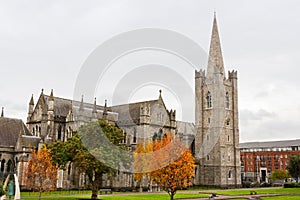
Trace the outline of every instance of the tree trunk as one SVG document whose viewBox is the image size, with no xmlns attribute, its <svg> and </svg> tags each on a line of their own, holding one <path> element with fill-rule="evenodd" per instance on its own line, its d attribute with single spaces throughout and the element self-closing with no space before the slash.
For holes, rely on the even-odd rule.
<svg viewBox="0 0 300 200">
<path fill-rule="evenodd" d="M 101 182 L 102 176 L 102 174 L 95 173 L 95 175 L 94 175 L 95 177 L 89 176 L 90 181 L 91 185 L 92 192 L 91 199 L 97 199 L 98 195 L 98 193 L 99 187 L 102 181 Z M 93 179 L 94 178 L 94 181 Z"/>
<path fill-rule="evenodd" d="M 174 200 L 174 194 L 172 192 L 170 195 L 170 200 Z"/>
<path fill-rule="evenodd" d="M 99 187 L 97 183 L 96 185 L 94 180 L 92 183 L 92 187 L 91 185 L 92 189 L 91 187 L 92 191 L 92 194 L 91 199 L 97 199 L 98 193 L 98 189 Z"/>
</svg>

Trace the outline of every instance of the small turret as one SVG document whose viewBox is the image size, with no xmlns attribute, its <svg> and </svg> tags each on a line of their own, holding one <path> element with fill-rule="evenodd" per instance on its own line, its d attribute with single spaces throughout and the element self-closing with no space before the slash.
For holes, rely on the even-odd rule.
<svg viewBox="0 0 300 200">
<path fill-rule="evenodd" d="M 172 109 L 168 112 L 170 120 L 170 124 L 172 128 L 176 128 L 176 110 L 172 110 Z"/>
<path fill-rule="evenodd" d="M 54 100 L 53 89 L 51 89 L 51 93 L 48 101 L 48 109 L 49 111 L 53 111 L 54 109 Z"/>
<path fill-rule="evenodd" d="M 108 114 L 107 111 L 107 100 L 105 100 L 105 102 L 103 114 L 103 119 L 107 119 Z"/>
<path fill-rule="evenodd" d="M 92 113 L 92 117 L 93 119 L 97 119 L 97 107 L 96 102 L 96 98 L 95 96 L 94 103 Z"/>
<path fill-rule="evenodd" d="M 32 94 L 29 104 L 28 114 L 27 121 L 28 122 L 29 122 L 31 117 L 34 110 L 34 101 L 33 94 Z"/>
<path fill-rule="evenodd" d="M 79 111 L 83 111 L 84 110 L 84 106 L 83 99 L 84 96 L 82 95 L 81 101 L 79 109 Z"/>
</svg>

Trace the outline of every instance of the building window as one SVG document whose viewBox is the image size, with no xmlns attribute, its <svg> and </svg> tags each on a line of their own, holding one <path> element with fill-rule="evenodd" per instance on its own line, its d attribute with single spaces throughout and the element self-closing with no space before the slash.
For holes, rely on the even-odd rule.
<svg viewBox="0 0 300 200">
<path fill-rule="evenodd" d="M 127 134 L 125 130 L 124 133 L 123 143 L 126 143 L 126 138 Z"/>
<path fill-rule="evenodd" d="M 1 168 L 0 166 L 1 170 L 0 168 L 1 172 L 4 172 L 5 161 L 4 158 L 1 162 Z"/>
<path fill-rule="evenodd" d="M 228 109 L 229 109 L 229 96 L 228 92 L 226 92 L 225 99 L 225 108 Z"/>
<path fill-rule="evenodd" d="M 210 123 L 210 118 L 208 118 L 208 123 Z"/>
<path fill-rule="evenodd" d="M 137 141 L 137 137 L 136 128 L 134 128 L 133 139 L 133 143 L 136 143 Z"/>
<path fill-rule="evenodd" d="M 229 134 L 227 138 L 228 142 L 230 141 L 230 137 Z"/>
<path fill-rule="evenodd" d="M 268 160 L 271 161 L 272 159 L 271 155 L 268 155 Z"/>
<path fill-rule="evenodd" d="M 228 155 L 228 161 L 231 161 L 231 157 L 232 156 Z"/>
<path fill-rule="evenodd" d="M 60 140 L 62 139 L 62 128 L 60 124 L 58 127 L 57 139 Z"/>
<path fill-rule="evenodd" d="M 68 167 L 67 174 L 67 179 L 70 180 L 71 180 L 71 164 L 70 162 Z"/>
<path fill-rule="evenodd" d="M 207 98 L 207 108 L 212 108 L 212 97 L 210 92 L 208 92 L 207 95 L 206 100 Z"/>
<path fill-rule="evenodd" d="M 208 154 L 207 156 L 207 161 L 211 160 L 210 159 L 210 156 Z"/>
<path fill-rule="evenodd" d="M 7 172 L 11 172 L 12 170 L 12 161 L 10 159 L 7 164 Z"/>
<path fill-rule="evenodd" d="M 230 170 L 229 169 L 228 176 L 229 179 L 232 178 L 232 171 Z"/>
</svg>

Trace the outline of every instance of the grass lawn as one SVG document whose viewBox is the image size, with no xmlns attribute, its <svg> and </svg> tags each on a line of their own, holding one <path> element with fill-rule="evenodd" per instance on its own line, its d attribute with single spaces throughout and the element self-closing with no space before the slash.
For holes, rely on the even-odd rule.
<svg viewBox="0 0 300 200">
<path fill-rule="evenodd" d="M 245 195 L 249 195 L 251 190 L 257 191 L 257 194 L 283 194 L 287 196 L 269 197 L 265 197 L 261 199 L 266 200 L 274 200 L 272 199 L 281 200 L 296 200 L 300 199 L 300 188 L 258 188 L 236 189 L 225 190 L 215 189 L 208 189 L 201 190 L 203 189 L 198 188 L 198 190 L 184 190 L 180 191 L 175 195 L 175 199 L 184 198 L 207 198 L 210 193 L 214 192 L 218 195 L 226 195 L 230 196 Z M 119 199 L 126 200 L 168 200 L 170 196 L 166 193 L 133 193 L 129 192 L 127 193 L 114 193 L 114 195 L 98 195 L 98 199 L 109 200 L 115 200 Z M 84 198 L 89 199 L 92 191 L 56 191 L 54 192 L 42 193 L 42 199 L 61 200 L 75 200 L 79 198 Z M 30 193 L 22 192 L 21 195 L 22 199 L 31 200 L 38 200 L 38 193 Z"/>
</svg>

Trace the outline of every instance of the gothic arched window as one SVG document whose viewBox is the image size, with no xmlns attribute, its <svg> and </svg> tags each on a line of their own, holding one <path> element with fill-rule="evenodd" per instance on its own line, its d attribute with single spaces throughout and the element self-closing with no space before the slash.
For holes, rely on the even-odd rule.
<svg viewBox="0 0 300 200">
<path fill-rule="evenodd" d="M 134 128 L 133 139 L 133 143 L 136 143 L 137 141 L 137 137 L 136 128 Z"/>
<path fill-rule="evenodd" d="M 38 136 L 41 136 L 41 127 L 39 127 L 39 131 Z"/>
<path fill-rule="evenodd" d="M 208 91 L 206 99 L 207 99 L 207 108 L 212 108 L 212 97 L 210 92 Z"/>
<path fill-rule="evenodd" d="M 71 166 L 72 168 L 71 164 L 73 163 L 69 163 L 68 169 L 67 172 L 67 179 L 70 180 L 71 178 Z"/>
<path fill-rule="evenodd" d="M 60 140 L 62 139 L 62 129 L 61 125 L 58 126 L 57 139 Z"/>
<path fill-rule="evenodd" d="M 4 172 L 5 160 L 4 158 L 1 162 L 1 167 L 0 168 L 1 172 Z"/>
<path fill-rule="evenodd" d="M 228 109 L 229 109 L 229 94 L 230 93 L 226 92 L 225 99 L 225 108 Z"/>
<path fill-rule="evenodd" d="M 7 172 L 11 172 L 12 170 L 12 161 L 10 159 L 7 164 Z"/>
<path fill-rule="evenodd" d="M 232 171 L 230 169 L 228 173 L 228 178 L 232 178 Z"/>
</svg>

